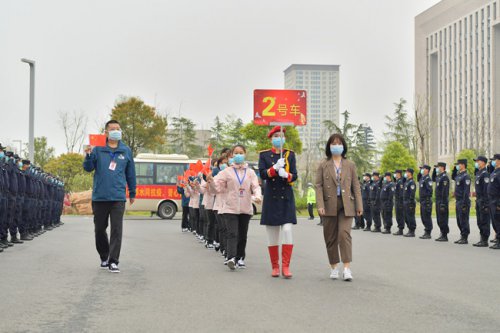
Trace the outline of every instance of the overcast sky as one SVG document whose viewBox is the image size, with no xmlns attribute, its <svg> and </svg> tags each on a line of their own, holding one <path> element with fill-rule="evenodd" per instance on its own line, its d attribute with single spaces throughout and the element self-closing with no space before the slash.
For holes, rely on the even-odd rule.
<svg viewBox="0 0 500 333">
<path fill-rule="evenodd" d="M 253 90 L 257 88 L 284 88 L 284 71 L 291 63 L 325 64 L 340 64 L 340 109 L 351 111 L 354 123 L 367 122 L 379 138 L 384 130 L 383 117 L 392 111 L 394 102 L 401 97 L 408 99 L 411 108 L 414 82 L 414 16 L 440 1 L 436 0 L 322 0 L 295 1 L 185 0 L 84 0 L 0 0 L 0 143 L 7 143 L 13 140 L 28 141 L 28 106 L 29 66 L 19 61 L 24 57 L 37 60 L 35 136 L 47 136 L 49 145 L 56 147 L 57 154 L 65 152 L 63 132 L 58 123 L 58 112 L 84 110 L 89 116 L 89 132 L 96 132 L 97 122 L 106 120 L 118 95 L 138 96 L 161 111 L 177 114 L 181 102 L 181 115 L 192 118 L 200 128 L 209 128 L 216 115 L 236 114 L 246 121 L 252 120 Z"/>
</svg>

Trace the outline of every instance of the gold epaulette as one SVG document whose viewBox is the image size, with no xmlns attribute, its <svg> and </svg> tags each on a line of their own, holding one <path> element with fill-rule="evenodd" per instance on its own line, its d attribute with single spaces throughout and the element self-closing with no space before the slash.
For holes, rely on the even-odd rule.
<svg viewBox="0 0 500 333">
<path fill-rule="evenodd" d="M 259 154 L 263 152 L 271 151 L 271 149 L 265 149 L 267 150 L 262 150 L 258 152 Z"/>
</svg>

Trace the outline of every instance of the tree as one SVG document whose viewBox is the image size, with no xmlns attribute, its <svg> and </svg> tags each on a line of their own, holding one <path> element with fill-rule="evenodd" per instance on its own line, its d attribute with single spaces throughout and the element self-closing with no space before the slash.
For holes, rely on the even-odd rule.
<svg viewBox="0 0 500 333">
<path fill-rule="evenodd" d="M 122 141 L 129 146 L 135 156 L 140 151 L 154 151 L 164 144 L 167 130 L 167 118 L 157 113 L 155 108 L 145 104 L 139 97 L 120 97 L 111 112 L 110 118 L 117 120 L 120 124 L 122 131 Z"/>
<path fill-rule="evenodd" d="M 422 163 L 429 161 L 430 157 L 429 146 L 428 140 L 430 135 L 429 106 L 429 102 L 428 99 L 425 99 L 418 95 L 415 97 L 414 114 L 415 119 L 416 141 L 416 145 L 419 149 L 419 156 Z"/>
<path fill-rule="evenodd" d="M 224 135 L 224 130 L 226 126 L 224 122 L 220 120 L 219 116 L 216 116 L 214 120 L 214 124 L 211 128 L 211 137 L 209 141 L 209 142 L 214 149 L 216 149 L 215 156 L 216 156 L 224 146 L 226 139 Z"/>
<path fill-rule="evenodd" d="M 167 135 L 168 140 L 169 152 L 171 153 L 186 154 L 191 157 L 198 156 L 200 149 L 196 146 L 195 142 L 196 140 L 195 125 L 193 121 L 187 118 L 183 117 L 172 117 L 170 128 Z"/>
<path fill-rule="evenodd" d="M 380 172 L 382 173 L 389 172 L 393 173 L 397 169 L 405 170 L 408 168 L 412 168 L 417 171 L 417 164 L 415 159 L 410 153 L 406 147 L 404 147 L 402 143 L 395 141 L 386 145 L 383 155 L 381 159 Z"/>
<path fill-rule="evenodd" d="M 33 163 L 38 166 L 42 168 L 46 165 L 48 161 L 54 158 L 55 149 L 52 147 L 48 147 L 47 140 L 48 139 L 44 136 L 40 137 L 38 137 L 34 138 L 34 159 Z"/>
<path fill-rule="evenodd" d="M 255 152 L 271 148 L 270 140 L 267 136 L 267 134 L 271 128 L 267 126 L 261 126 L 255 125 L 252 121 L 243 127 L 241 131 L 242 136 L 244 137 L 244 141 L 248 143 L 248 150 L 251 150 Z M 302 143 L 299 137 L 298 130 L 294 127 L 287 126 L 283 128 L 286 129 L 286 139 L 284 147 L 287 149 L 293 150 L 296 154 L 302 154 Z"/>
<path fill-rule="evenodd" d="M 79 153 L 82 151 L 82 147 L 87 131 L 88 118 L 83 111 L 78 112 L 74 111 L 71 114 L 67 111 L 63 112 L 62 110 L 59 114 L 59 123 L 63 129 L 65 137 L 65 142 L 67 153 Z"/>
<path fill-rule="evenodd" d="M 237 144 L 247 145 L 246 139 L 242 132 L 243 127 L 245 126 L 241 118 L 237 118 L 233 115 L 228 115 L 225 119 L 226 124 L 222 132 L 223 136 L 226 139 L 223 141 L 225 146 L 233 146 Z"/>
<path fill-rule="evenodd" d="M 75 153 L 66 153 L 68 154 L 63 154 L 56 158 L 49 160 L 45 166 L 44 170 L 52 174 L 57 176 L 62 179 L 65 183 L 65 188 L 67 192 L 71 192 L 75 191 L 75 177 L 79 175 L 83 175 L 87 173 L 83 170 L 83 156 L 79 154 Z"/>
<path fill-rule="evenodd" d="M 476 152 L 474 150 L 470 149 L 463 149 L 465 150 L 460 151 L 457 156 L 457 160 L 460 159 L 467 159 L 468 164 L 467 165 L 467 171 L 471 178 L 474 178 L 475 172 L 474 159 L 478 156 Z"/>
<path fill-rule="evenodd" d="M 407 102 L 405 99 L 401 98 L 399 102 L 394 104 L 395 108 L 393 116 L 385 116 L 386 121 L 386 125 L 388 128 L 388 132 L 385 132 L 386 142 L 389 143 L 393 141 L 397 141 L 401 143 L 404 147 L 408 149 L 413 156 L 416 156 L 415 152 L 414 131 L 414 125 L 409 117 L 405 106 Z"/>
</svg>

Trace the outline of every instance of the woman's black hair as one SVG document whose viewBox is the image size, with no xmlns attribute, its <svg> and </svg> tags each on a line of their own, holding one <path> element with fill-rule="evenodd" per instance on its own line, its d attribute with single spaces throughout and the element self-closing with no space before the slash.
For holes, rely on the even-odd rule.
<svg viewBox="0 0 500 333">
<path fill-rule="evenodd" d="M 222 156 L 217 160 L 216 165 L 217 168 L 220 168 L 220 164 L 222 164 L 224 160 L 228 160 L 228 159 L 225 155 L 223 156 Z"/>
<path fill-rule="evenodd" d="M 246 147 L 240 144 L 236 144 L 238 145 L 234 145 L 231 151 L 234 155 L 234 150 L 238 147 L 242 148 L 245 153 L 246 153 Z"/>
<path fill-rule="evenodd" d="M 341 134 L 337 133 L 331 135 L 326 144 L 325 151 L 325 153 L 327 157 L 327 159 L 331 159 L 332 157 L 330 146 L 336 139 L 340 140 L 343 146 L 343 153 L 340 155 L 344 158 L 345 158 L 348 148 L 345 140 Z"/>
<path fill-rule="evenodd" d="M 220 152 L 220 156 L 227 155 L 227 153 L 231 151 L 231 149 L 227 147 L 224 147 Z"/>
</svg>

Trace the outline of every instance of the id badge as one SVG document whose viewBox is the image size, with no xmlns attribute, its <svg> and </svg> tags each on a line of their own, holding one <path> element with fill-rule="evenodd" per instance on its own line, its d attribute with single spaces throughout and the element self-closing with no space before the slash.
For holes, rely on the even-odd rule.
<svg viewBox="0 0 500 333">
<path fill-rule="evenodd" d="M 109 168 L 109 170 L 115 171 L 116 167 L 116 163 L 113 159 L 110 163 Z"/>
<path fill-rule="evenodd" d="M 239 197 L 244 197 L 245 191 L 244 189 L 239 189 Z"/>
</svg>

